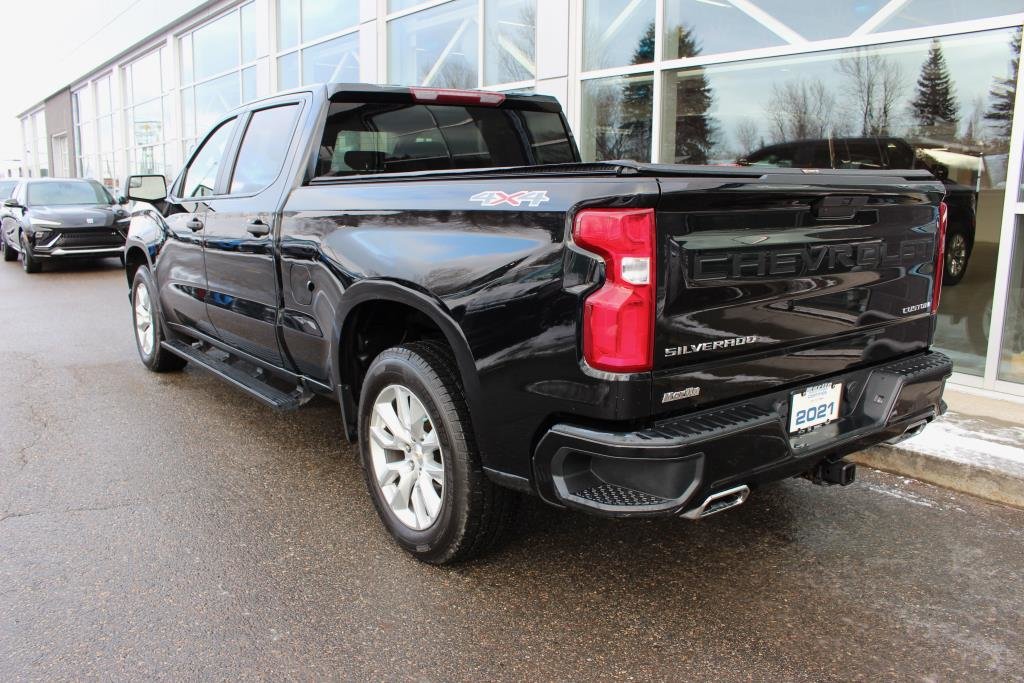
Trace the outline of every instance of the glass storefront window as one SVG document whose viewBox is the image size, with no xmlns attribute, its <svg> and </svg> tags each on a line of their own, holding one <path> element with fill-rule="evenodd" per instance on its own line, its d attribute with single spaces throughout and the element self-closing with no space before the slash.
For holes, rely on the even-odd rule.
<svg viewBox="0 0 1024 683">
<path fill-rule="evenodd" d="M 240 8 L 241 36 L 241 59 L 242 63 L 247 63 L 256 59 L 258 55 L 258 21 L 256 13 L 256 5 L 251 3 Z"/>
<path fill-rule="evenodd" d="M 277 69 L 278 67 L 278 90 L 286 90 L 298 87 L 299 83 L 299 61 L 298 52 L 293 52 L 278 58 Z"/>
<path fill-rule="evenodd" d="M 485 7 L 485 52 L 484 57 L 485 71 L 484 75 L 485 85 L 493 85 L 534 79 L 536 74 L 536 13 L 538 0 L 487 0 Z"/>
<path fill-rule="evenodd" d="M 411 8 L 418 5 L 423 4 L 429 0 L 388 0 L 388 12 L 395 12 Z"/>
<path fill-rule="evenodd" d="M 686 58 L 702 55 L 773 46 L 785 44 L 785 40 L 729 2 L 708 3 L 704 0 L 665 0 L 665 44 L 664 55 L 665 59 Z M 729 30 L 722 30 L 722 26 L 728 26 Z"/>
<path fill-rule="evenodd" d="M 299 31 L 300 21 L 300 0 L 278 0 L 278 49 L 286 49 L 294 47 L 300 43 Z"/>
<path fill-rule="evenodd" d="M 651 153 L 653 98 L 653 78 L 651 74 L 586 80 L 582 85 L 581 109 L 583 113 L 580 140 L 582 158 L 587 161 L 597 160 L 630 159 L 649 162 Z"/>
<path fill-rule="evenodd" d="M 850 35 L 880 10 L 888 4 L 890 0 L 828 0 L 827 14 L 822 14 L 823 5 L 821 0 L 751 0 L 752 4 L 780 21 L 807 40 L 819 40 L 842 37 Z"/>
<path fill-rule="evenodd" d="M 995 115 L 1002 99 L 998 85 L 1014 86 L 1005 80 L 1019 51 L 1018 31 L 1007 29 L 846 50 L 815 53 L 680 70 L 665 74 L 660 161 L 672 163 L 741 164 L 760 166 L 848 168 L 853 169 L 928 168 L 945 182 L 950 210 L 950 252 L 960 256 L 948 261 L 935 343 L 954 358 L 958 372 L 983 375 L 987 346 L 987 330 L 978 318 L 993 296 L 1009 144 L 1008 130 Z"/>
<path fill-rule="evenodd" d="M 192 42 L 195 79 L 200 80 L 228 70 L 238 66 L 240 59 L 240 28 L 238 16 L 234 11 L 192 32 Z"/>
<path fill-rule="evenodd" d="M 336 33 L 350 27 L 357 25 L 359 21 L 359 3 L 348 0 L 305 0 L 301 5 L 301 38 L 304 43 L 325 36 Z"/>
<path fill-rule="evenodd" d="M 201 135 L 214 123 L 220 115 L 238 106 L 241 102 L 240 81 L 237 73 L 233 73 L 195 86 L 195 111 L 197 132 Z"/>
<path fill-rule="evenodd" d="M 1017 216 L 1010 271 L 1010 279 L 1003 326 L 1002 343 L 998 372 L 998 378 L 1024 384 L 1024 216 Z M 982 324 L 987 323 L 991 316 L 991 306 L 983 316 Z"/>
<path fill-rule="evenodd" d="M 651 62 L 654 58 L 655 30 L 655 0 L 585 0 L 584 7 L 583 70 L 588 71 Z"/>
<path fill-rule="evenodd" d="M 877 27 L 876 32 L 915 28 L 1018 13 L 1023 9 L 1020 0 L 921 0 L 910 0 L 896 13 Z"/>
<path fill-rule="evenodd" d="M 359 42 L 358 34 L 349 34 L 302 50 L 302 84 L 328 82 L 359 82 L 359 60 L 358 56 Z"/>
<path fill-rule="evenodd" d="M 476 0 L 456 0 L 445 4 L 401 17 L 388 23 L 389 58 L 388 63 L 388 80 L 392 83 L 454 88 L 474 88 L 478 86 L 478 56 L 477 52 L 478 6 Z"/>
</svg>

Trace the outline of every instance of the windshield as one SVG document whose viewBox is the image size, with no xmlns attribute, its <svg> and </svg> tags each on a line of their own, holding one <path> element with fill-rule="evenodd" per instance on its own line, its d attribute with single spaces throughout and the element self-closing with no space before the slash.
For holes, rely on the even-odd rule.
<svg viewBox="0 0 1024 683">
<path fill-rule="evenodd" d="M 11 197 L 17 184 L 17 181 L 0 181 L 0 200 L 5 200 Z"/>
<path fill-rule="evenodd" d="M 31 183 L 28 185 L 27 202 L 29 206 L 52 205 L 80 205 L 113 204 L 112 198 L 103 186 L 93 181 L 70 181 L 51 181 Z"/>
</svg>

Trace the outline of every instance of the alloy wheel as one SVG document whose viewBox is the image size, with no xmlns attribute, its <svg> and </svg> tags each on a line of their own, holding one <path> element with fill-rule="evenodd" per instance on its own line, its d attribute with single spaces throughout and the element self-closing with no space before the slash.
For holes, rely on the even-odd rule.
<svg viewBox="0 0 1024 683">
<path fill-rule="evenodd" d="M 946 258 L 946 267 L 947 271 L 951 277 L 958 277 L 963 271 L 966 265 L 967 255 L 967 244 L 964 236 L 958 233 L 953 235 L 950 241 Z"/>
<path fill-rule="evenodd" d="M 136 335 L 139 346 L 145 356 L 151 356 L 155 343 L 155 332 L 153 326 L 153 317 L 152 306 L 147 286 L 140 283 L 135 290 L 134 303 Z"/>
<path fill-rule="evenodd" d="M 419 398 L 408 387 L 394 384 L 384 388 L 375 399 L 369 427 L 369 443 L 375 481 L 386 503 L 396 518 L 411 529 L 419 531 L 429 528 L 440 515 L 444 498 L 444 458 L 434 423 Z"/>
</svg>

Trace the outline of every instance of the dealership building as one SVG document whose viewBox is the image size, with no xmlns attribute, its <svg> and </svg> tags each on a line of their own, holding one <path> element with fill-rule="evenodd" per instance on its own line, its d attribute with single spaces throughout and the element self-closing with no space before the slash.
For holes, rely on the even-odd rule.
<svg viewBox="0 0 1024 683">
<path fill-rule="evenodd" d="M 203 132 L 219 115 L 245 101 L 314 82 L 368 82 L 544 93 L 561 100 L 586 160 L 630 158 L 646 161 L 707 164 L 739 163 L 850 168 L 929 167 L 974 205 L 974 217 L 963 226 L 972 249 L 960 283 L 943 289 L 936 344 L 956 361 L 955 383 L 987 393 L 1024 397 L 1024 190 L 1021 171 L 1024 142 L 1024 104 L 1017 88 L 1024 7 L 1019 0 L 382 0 L 234 0 L 205 3 L 70 83 L 53 83 L 54 94 L 20 115 L 25 165 L 30 176 L 89 176 L 117 189 L 129 173 L 177 174 Z"/>
</svg>

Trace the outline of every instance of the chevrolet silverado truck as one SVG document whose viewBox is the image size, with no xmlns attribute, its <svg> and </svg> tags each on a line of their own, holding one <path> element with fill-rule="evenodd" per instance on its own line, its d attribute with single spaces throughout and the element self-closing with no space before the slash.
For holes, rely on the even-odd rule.
<svg viewBox="0 0 1024 683">
<path fill-rule="evenodd" d="M 385 526 L 401 546 L 423 561 L 439 564 L 468 559 L 492 545 L 510 521 L 520 493 L 535 494 L 551 505 L 618 517 L 671 516 L 698 519 L 735 507 L 765 483 L 800 475 L 820 484 L 850 484 L 855 474 L 844 454 L 916 433 L 941 413 L 950 359 L 930 350 L 941 283 L 944 186 L 926 171 L 803 170 L 667 165 L 621 161 L 583 163 L 557 100 L 543 96 L 364 85 L 313 86 L 254 102 L 223 116 L 201 141 L 169 188 L 162 176 L 132 176 L 125 192 L 134 203 L 125 256 L 138 356 L 154 372 L 200 366 L 275 409 L 295 409 L 318 394 L 338 401 L 344 436 L 357 443 L 369 493 Z"/>
</svg>

